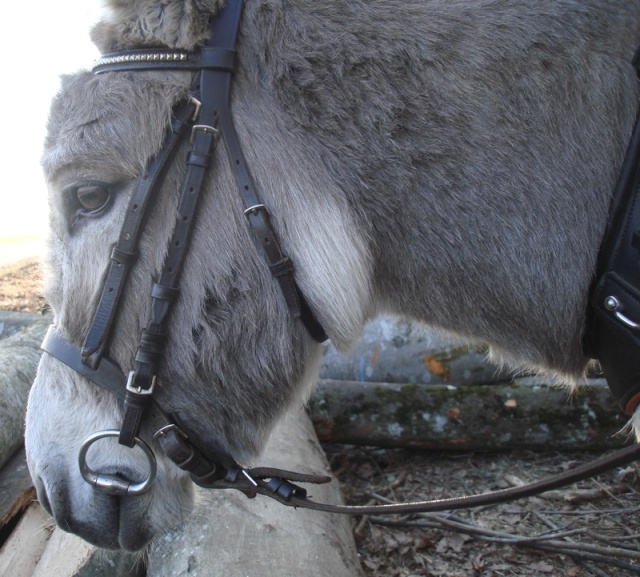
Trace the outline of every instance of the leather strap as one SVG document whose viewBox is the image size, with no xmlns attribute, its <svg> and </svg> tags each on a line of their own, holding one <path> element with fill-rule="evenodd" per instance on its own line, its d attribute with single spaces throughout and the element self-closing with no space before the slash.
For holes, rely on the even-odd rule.
<svg viewBox="0 0 640 577">
<path fill-rule="evenodd" d="M 274 278 L 278 282 L 289 309 L 295 318 L 299 318 L 313 339 L 320 343 L 328 340 L 328 336 L 313 313 L 294 279 L 294 267 L 289 257 L 282 252 L 278 238 L 270 222 L 268 210 L 259 199 L 234 126 L 230 108 L 230 91 L 236 56 L 235 47 L 242 10 L 242 0 L 228 1 L 223 10 L 211 21 L 209 44 L 194 54 L 176 50 L 165 50 L 137 49 L 106 54 L 94 64 L 93 71 L 99 73 L 129 70 L 182 69 L 201 71 L 199 89 L 203 103 L 215 102 L 216 106 L 201 110 L 198 123 L 204 126 L 220 126 L 230 162 L 242 200 L 245 214 Z M 205 158 L 192 155 L 191 163 L 206 163 Z"/>
<path fill-rule="evenodd" d="M 145 174 L 137 181 L 135 189 L 129 201 L 123 225 L 116 245 L 111 253 L 111 261 L 96 311 L 82 348 L 82 354 L 87 364 L 93 368 L 97 365 L 107 345 L 118 305 L 123 293 L 128 273 L 137 255 L 137 249 L 141 230 L 152 204 L 153 198 L 169 164 L 177 151 L 177 145 L 188 129 L 188 123 L 194 112 L 196 106 L 190 101 L 177 107 L 171 127 L 166 134 L 164 147 L 151 162 Z"/>
</svg>

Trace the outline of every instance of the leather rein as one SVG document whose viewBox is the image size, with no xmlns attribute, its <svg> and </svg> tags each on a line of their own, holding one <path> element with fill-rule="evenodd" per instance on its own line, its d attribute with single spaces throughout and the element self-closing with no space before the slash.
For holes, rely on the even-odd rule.
<svg viewBox="0 0 640 577">
<path fill-rule="evenodd" d="M 93 67 L 96 74 L 129 70 L 184 70 L 198 72 L 191 97 L 174 108 L 172 125 L 167 131 L 163 148 L 151 161 L 145 174 L 139 178 L 129 203 L 119 238 L 113 250 L 103 289 L 91 327 L 81 348 L 72 343 L 54 326 L 50 327 L 42 346 L 44 350 L 89 380 L 112 393 L 124 406 L 122 429 L 97 432 L 84 441 L 79 454 L 79 465 L 83 478 L 97 489 L 113 495 L 138 495 L 150 490 L 156 471 L 156 459 L 150 446 L 138 436 L 143 418 L 155 432 L 154 437 L 170 460 L 188 473 L 196 484 L 208 488 L 240 490 L 248 496 L 266 495 L 286 505 L 343 514 L 385 514 L 431 512 L 484 506 L 535 495 L 580 481 L 614 468 L 624 466 L 640 458 L 640 444 L 634 444 L 571 471 L 519 487 L 471 496 L 394 505 L 360 506 L 340 506 L 314 502 L 297 483 L 322 484 L 332 479 L 323 475 L 310 475 L 270 468 L 244 468 L 229 456 L 198 447 L 172 415 L 166 413 L 152 397 L 157 367 L 164 351 L 167 332 L 166 321 L 179 292 L 179 280 L 204 179 L 218 140 L 223 139 L 244 206 L 244 213 L 292 314 L 301 321 L 315 340 L 322 342 L 327 338 L 296 284 L 292 262 L 282 251 L 265 206 L 259 200 L 234 127 L 230 110 L 230 91 L 236 56 L 235 47 L 242 10 L 242 0 L 228 0 L 224 8 L 211 22 L 209 43 L 196 53 L 174 50 L 136 49 L 106 54 Z M 127 375 L 107 354 L 113 324 L 129 271 L 136 260 L 138 241 L 158 188 L 181 143 L 188 135 L 191 143 L 174 228 L 162 272 L 152 288 L 150 318 L 141 335 L 132 370 Z M 137 484 L 117 476 L 94 471 L 87 465 L 86 454 L 91 445 L 107 437 L 117 437 L 122 445 L 140 448 L 146 456 L 149 469 L 147 477 Z M 634 132 L 636 155 L 640 155 L 640 129 L 638 123 Z M 631 175 L 639 182 L 637 161 Z"/>
</svg>

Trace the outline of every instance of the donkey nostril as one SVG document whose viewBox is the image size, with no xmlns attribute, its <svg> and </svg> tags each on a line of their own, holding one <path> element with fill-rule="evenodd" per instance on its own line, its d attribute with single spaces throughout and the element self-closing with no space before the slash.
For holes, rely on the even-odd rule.
<svg viewBox="0 0 640 577">
<path fill-rule="evenodd" d="M 40 504 L 45 510 L 49 515 L 53 516 L 53 512 L 47 492 L 45 488 L 45 485 L 41 477 L 36 478 L 35 486 L 38 500 Z"/>
</svg>

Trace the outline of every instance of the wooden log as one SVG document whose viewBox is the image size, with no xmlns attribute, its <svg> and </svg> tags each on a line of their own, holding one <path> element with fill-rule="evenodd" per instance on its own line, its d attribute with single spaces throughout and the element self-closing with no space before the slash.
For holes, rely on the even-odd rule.
<svg viewBox="0 0 640 577">
<path fill-rule="evenodd" d="M 4 466 L 0 471 L 0 530 L 10 523 L 17 517 L 35 500 L 35 492 L 27 466 L 24 448 L 15 454 Z"/>
<path fill-rule="evenodd" d="M 272 575 L 315 577 L 354 577 L 362 575 L 354 544 L 350 521 L 347 517 L 290 508 L 262 496 L 250 499 L 235 491 L 219 491 L 202 489 L 197 491 L 196 510 L 182 526 L 152 544 L 148 554 L 147 577 L 164 577 L 170 575 L 197 575 L 201 577 L 244 577 L 250 575 Z M 259 459 L 260 464 L 303 472 L 326 474 L 328 470 L 326 459 L 308 419 L 303 413 L 285 419 L 275 430 L 264 453 Z M 310 486 L 309 491 L 315 500 L 336 503 L 341 502 L 340 488 L 335 481 L 327 485 Z"/>
<path fill-rule="evenodd" d="M 13 533 L 0 550 L 0 575 L 15 577 L 31 577 L 50 537 L 53 530 L 53 521 L 37 503 L 32 503 L 26 511 Z M 48 575 L 60 575 L 55 572 Z"/>
<path fill-rule="evenodd" d="M 361 340 L 348 355 L 341 354 L 329 343 L 326 347 L 320 373 L 322 379 L 377 383 L 381 382 L 409 384 L 448 384 L 467 385 L 491 383 L 510 380 L 514 374 L 489 362 L 485 346 L 463 344 L 459 339 L 441 334 L 418 325 L 386 317 L 382 317 L 366 326 Z"/>
<path fill-rule="evenodd" d="M 321 441 L 389 447 L 408 447 L 425 449 L 478 451 L 525 448 L 562 450 L 589 449 L 600 450 L 622 445 L 627 437 L 615 435 L 626 423 L 626 418 L 612 398 L 604 380 L 591 379 L 572 396 L 566 388 L 551 385 L 539 378 L 522 378 L 507 384 L 472 386 L 378 384 L 323 380 L 309 402 L 308 410 Z"/>
<path fill-rule="evenodd" d="M 144 564 L 140 556 L 120 551 L 109 551 L 97 548 L 76 536 L 56 528 L 46 544 L 41 556 L 37 562 L 30 577 L 142 577 L 144 573 Z"/>
<path fill-rule="evenodd" d="M 0 339 L 6 338 L 22 330 L 43 316 L 41 314 L 6 311 L 0 311 Z"/>
<path fill-rule="evenodd" d="M 24 417 L 29 390 L 35 376 L 36 367 L 41 354 L 40 345 L 51 320 L 48 315 L 42 317 L 27 328 L 7 338 L 0 341 L 0 467 L 16 452 L 23 443 Z"/>
</svg>

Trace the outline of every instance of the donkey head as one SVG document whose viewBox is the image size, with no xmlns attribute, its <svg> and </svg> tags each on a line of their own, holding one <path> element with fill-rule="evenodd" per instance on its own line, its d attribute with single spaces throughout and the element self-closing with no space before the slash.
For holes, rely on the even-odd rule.
<svg viewBox="0 0 640 577">
<path fill-rule="evenodd" d="M 215 152 L 181 278 L 180 295 L 171 312 L 166 351 L 158 369 L 156 395 L 159 405 L 204 447 L 244 462 L 260 451 L 277 417 L 289 406 L 305 397 L 317 371 L 320 350 L 298 319 L 293 317 L 249 230 L 226 156 L 221 146 Z M 90 327 L 104 284 L 104 278 L 137 179 L 147 170 L 150 160 L 161 150 L 175 104 L 187 99 L 193 75 L 188 71 L 163 71 L 112 72 L 100 75 L 81 73 L 63 79 L 62 89 L 52 105 L 43 163 L 50 189 L 50 223 L 45 294 L 52 307 L 57 333 L 79 348 Z M 152 490 L 140 496 L 105 495 L 81 479 L 76 458 L 81 444 L 94 431 L 119 428 L 123 410 L 115 398 L 48 354 L 43 355 L 30 397 L 26 436 L 29 465 L 41 501 L 61 526 L 102 547 L 139 549 L 154 535 L 184 517 L 191 504 L 190 481 L 174 464 L 161 460 Z M 174 224 L 184 168 L 186 141 L 165 175 L 141 236 L 138 257 L 130 272 L 109 343 L 108 356 L 126 372 L 133 364 L 140 332 L 148 320 L 151 287 L 162 269 Z M 113 19 L 98 26 L 94 35 L 103 49 L 164 44 L 189 49 L 202 43 L 203 25 L 220 2 L 129 3 L 113 2 Z M 87 466 L 111 476 L 138 483 L 148 474 L 144 454 L 104 440 L 88 449 Z M 305 215 L 313 224 L 298 221 L 290 231 L 280 224 L 283 245 L 310 234 L 347 245 L 345 213 L 326 199 L 317 208 L 309 201 Z M 268 150 L 259 141 L 246 151 L 250 158 Z M 140 434 L 152 447 L 158 447 L 144 424 Z M 317 243 L 316 255 L 333 250 Z M 333 334 L 338 341 L 346 337 L 338 327 Z M 307 268 L 303 252 L 299 254 L 302 272 Z M 249 127 L 239 126 L 240 135 L 246 138 Z M 234 107 L 243 110 L 245 104 L 240 97 Z M 350 266 L 348 257 L 337 269 Z M 242 70 L 235 86 L 242 85 Z"/>
</svg>

